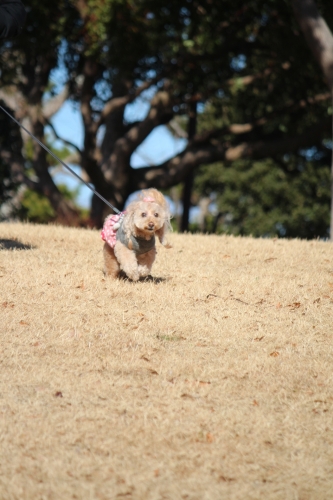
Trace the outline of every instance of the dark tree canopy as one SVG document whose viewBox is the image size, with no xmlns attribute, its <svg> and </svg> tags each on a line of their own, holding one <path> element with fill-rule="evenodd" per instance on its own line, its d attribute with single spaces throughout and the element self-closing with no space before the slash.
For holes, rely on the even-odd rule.
<svg viewBox="0 0 333 500">
<path fill-rule="evenodd" d="M 330 93 L 323 77 L 309 51 L 288 1 L 214 1 L 110 0 L 61 0 L 55 3 L 26 0 L 28 13 L 25 30 L 21 36 L 3 44 L 0 49 L 2 71 L 0 97 L 15 114 L 40 140 L 45 141 L 45 129 L 55 112 L 69 99 L 77 103 L 81 113 L 84 129 L 84 144 L 82 150 L 72 149 L 86 177 L 104 197 L 121 209 L 129 195 L 135 190 L 152 186 L 166 190 L 183 182 L 189 173 L 213 164 L 220 174 L 218 185 L 221 193 L 228 168 L 251 168 L 252 162 L 264 162 L 266 169 L 285 161 L 287 157 L 304 162 L 304 150 L 315 147 L 322 163 L 328 156 L 327 140 L 331 133 L 331 113 Z M 53 181 L 50 171 L 50 159 L 42 149 L 22 135 L 24 143 L 23 154 L 16 161 L 16 176 L 20 170 L 20 181 L 48 198 L 59 222 L 78 223 L 79 216 L 73 203 L 64 197 Z M 187 118 L 193 101 L 198 104 L 198 128 L 183 152 L 157 165 L 134 169 L 130 163 L 132 154 L 157 126 L 166 125 L 176 134 L 187 129 Z M 124 118 L 125 108 L 147 89 L 154 90 L 147 116 L 140 121 L 128 122 Z M 66 67 L 66 82 L 58 93 L 50 85 L 50 75 L 61 61 Z M 102 202 L 94 196 L 90 213 L 92 225 L 100 226 L 106 211 Z M 327 23 L 332 25 L 333 9 L 331 2 L 325 1 L 320 4 Z M 11 163 L 13 152 L 4 148 L 2 155 Z M 207 190 L 207 183 L 201 186 L 197 180 L 196 191 Z M 98 134 L 103 129 L 103 140 L 98 142 Z M 236 182 L 239 191 L 245 187 Z"/>
</svg>

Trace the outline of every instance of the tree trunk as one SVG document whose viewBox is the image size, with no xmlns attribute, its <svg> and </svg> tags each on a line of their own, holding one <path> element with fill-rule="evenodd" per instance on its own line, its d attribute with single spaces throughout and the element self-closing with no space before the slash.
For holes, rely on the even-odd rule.
<svg viewBox="0 0 333 500">
<path fill-rule="evenodd" d="M 293 0 L 292 4 L 296 18 L 303 32 L 307 42 L 315 58 L 322 70 L 323 74 L 332 96 L 332 106 L 333 104 L 333 35 L 324 19 L 319 12 L 315 3 L 313 0 Z M 332 145 L 331 168 L 331 196 L 330 219 L 330 241 L 333 241 L 333 147 Z M 332 116 L 332 138 L 333 136 L 333 114 Z"/>
<path fill-rule="evenodd" d="M 190 212 L 192 191 L 194 179 L 194 171 L 192 170 L 186 177 L 184 183 L 182 202 L 183 202 L 183 211 L 180 231 L 184 232 L 188 231 L 189 227 L 189 216 Z M 188 133 L 188 140 L 191 141 L 196 134 L 197 118 L 197 103 L 194 99 L 190 104 L 189 116 Z"/>
<path fill-rule="evenodd" d="M 207 218 L 209 214 L 209 206 L 212 200 L 208 197 L 203 197 L 199 202 L 200 213 L 199 216 L 199 226 L 200 232 L 205 233 L 207 232 Z"/>
<path fill-rule="evenodd" d="M 330 241 L 333 242 L 333 142 L 332 140 L 332 144 L 331 163 L 331 196 L 330 225 Z M 332 90 L 332 138 L 333 136 L 333 88 Z"/>
</svg>

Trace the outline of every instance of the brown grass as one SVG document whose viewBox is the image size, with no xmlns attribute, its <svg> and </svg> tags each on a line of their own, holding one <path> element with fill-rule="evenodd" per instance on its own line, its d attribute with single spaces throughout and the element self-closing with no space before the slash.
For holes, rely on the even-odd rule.
<svg viewBox="0 0 333 500">
<path fill-rule="evenodd" d="M 102 244 L 98 232 L 50 226 L 0 224 L 0 330 L 1 334 L 0 423 L 0 499 L 202 499 L 327 500 L 333 498 L 333 379 L 332 375 L 333 291 L 333 247 L 330 243 L 209 236 L 170 235 L 175 248 L 168 251 L 159 247 L 152 281 L 133 283 L 125 280 L 106 281 L 103 276 Z"/>
</svg>

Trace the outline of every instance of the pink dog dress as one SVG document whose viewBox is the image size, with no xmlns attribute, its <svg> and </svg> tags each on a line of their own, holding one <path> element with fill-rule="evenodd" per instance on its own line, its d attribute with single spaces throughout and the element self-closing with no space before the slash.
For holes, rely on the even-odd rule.
<svg viewBox="0 0 333 500">
<path fill-rule="evenodd" d="M 121 213 L 110 216 L 106 218 L 101 232 L 101 236 L 102 240 L 108 243 L 111 248 L 114 248 L 117 238 L 117 231 L 121 224 L 123 218 L 126 212 L 121 212 Z"/>
<path fill-rule="evenodd" d="M 138 255 L 141 255 L 148 252 L 155 247 L 155 238 L 154 234 L 149 240 L 141 237 L 132 235 L 128 238 L 123 229 L 122 224 L 126 211 L 117 214 L 108 216 L 105 220 L 101 234 L 102 240 L 106 242 L 111 248 L 115 248 L 116 241 L 119 241 L 132 250 Z M 155 202 L 155 199 L 151 197 L 145 197 L 142 201 L 149 202 Z"/>
</svg>

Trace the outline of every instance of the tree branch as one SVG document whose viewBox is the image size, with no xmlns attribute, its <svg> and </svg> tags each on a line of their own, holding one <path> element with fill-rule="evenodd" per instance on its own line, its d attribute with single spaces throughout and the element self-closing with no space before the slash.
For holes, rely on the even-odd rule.
<svg viewBox="0 0 333 500">
<path fill-rule="evenodd" d="M 315 58 L 322 70 L 327 81 L 329 88 L 333 89 L 333 37 L 331 32 L 324 19 L 320 14 L 314 1 L 312 0 L 292 0 L 292 4 L 295 16 L 303 32 L 309 46 Z"/>
<path fill-rule="evenodd" d="M 143 93 L 143 92 L 157 83 L 158 79 L 156 79 L 145 82 L 139 87 L 132 92 L 124 96 L 118 97 L 113 98 L 108 101 L 102 111 L 99 119 L 97 123 L 97 128 L 103 124 L 109 115 L 123 108 L 128 104 L 132 102 Z"/>
<path fill-rule="evenodd" d="M 260 118 L 252 123 L 232 124 L 218 129 L 214 129 L 198 134 L 194 137 L 193 141 L 197 146 L 200 144 L 207 143 L 210 139 L 218 138 L 226 134 L 242 135 L 247 134 L 267 124 L 269 120 L 274 119 L 286 113 L 296 112 L 306 108 L 331 99 L 331 93 L 327 92 L 322 94 L 318 94 L 313 97 L 309 97 L 298 102 L 291 101 L 279 109 L 273 111 L 267 115 Z"/>
<path fill-rule="evenodd" d="M 42 107 L 42 114 L 46 121 L 49 121 L 52 116 L 58 111 L 69 96 L 69 86 L 66 84 L 61 92 L 57 95 L 47 101 Z"/>
<path fill-rule="evenodd" d="M 329 116 L 325 121 L 320 124 L 308 128 L 304 133 L 293 136 L 286 136 L 276 140 L 268 141 L 264 140 L 253 142 L 244 142 L 236 146 L 229 147 L 225 144 L 217 143 L 203 149 L 196 148 L 192 145 L 179 155 L 156 167 L 148 167 L 132 170 L 132 183 L 142 189 L 148 188 L 153 186 L 160 189 L 166 189 L 182 181 L 187 174 L 199 165 L 222 161 L 232 162 L 241 159 L 262 159 L 268 157 L 273 157 L 288 152 L 293 153 L 301 149 L 321 143 L 325 134 L 330 132 L 331 121 Z"/>
<path fill-rule="evenodd" d="M 118 150 L 117 153 L 121 151 L 129 158 L 135 150 L 145 139 L 155 127 L 170 120 L 172 116 L 171 96 L 165 91 L 161 91 L 156 93 L 156 94 L 152 100 L 150 110 L 146 118 L 141 122 L 131 128 L 122 139 L 118 140 L 115 146 L 115 151 Z"/>
<path fill-rule="evenodd" d="M 15 183 L 24 184 L 29 188 L 38 192 L 42 192 L 40 184 L 38 181 L 35 181 L 26 176 L 24 170 L 24 166 L 22 157 L 20 157 L 7 150 L 2 149 L 0 152 L 0 158 L 4 161 L 9 165 L 11 173 L 12 178 Z"/>
<path fill-rule="evenodd" d="M 46 120 L 47 125 L 51 128 L 54 135 L 55 135 L 56 139 L 60 140 L 65 144 L 75 149 L 79 155 L 80 157 L 82 153 L 80 149 L 80 148 L 70 141 L 59 136 L 55 129 L 55 128 L 51 122 L 47 119 Z"/>
</svg>

